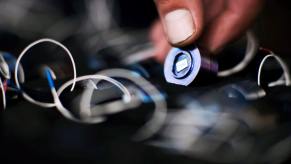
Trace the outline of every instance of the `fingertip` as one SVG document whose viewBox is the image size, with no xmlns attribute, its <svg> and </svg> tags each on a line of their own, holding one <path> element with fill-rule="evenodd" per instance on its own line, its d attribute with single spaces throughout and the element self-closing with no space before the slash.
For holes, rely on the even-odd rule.
<svg viewBox="0 0 291 164">
<path fill-rule="evenodd" d="M 172 46 L 177 47 L 184 47 L 189 45 L 194 44 L 194 43 L 197 39 L 197 36 L 194 32 L 193 34 L 184 40 L 180 42 L 175 43 L 171 42 L 170 42 Z"/>
<path fill-rule="evenodd" d="M 191 44 L 198 38 L 201 33 L 203 24 L 203 8 L 202 4 L 200 0 L 191 1 L 187 0 L 156 0 L 156 4 L 158 8 L 164 29 L 166 35 L 169 42 L 174 46 L 179 46 L 177 47 L 185 46 Z"/>
<path fill-rule="evenodd" d="M 164 23 L 167 36 L 169 41 L 173 44 L 179 44 L 185 41 L 189 38 L 195 35 L 196 30 L 195 25 L 191 12 L 187 9 L 175 9 L 175 10 L 168 13 L 164 16 Z"/>
</svg>

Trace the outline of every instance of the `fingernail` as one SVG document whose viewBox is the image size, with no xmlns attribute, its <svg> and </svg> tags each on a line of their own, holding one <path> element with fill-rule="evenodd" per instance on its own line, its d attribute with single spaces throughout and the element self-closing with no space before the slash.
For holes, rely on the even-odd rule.
<svg viewBox="0 0 291 164">
<path fill-rule="evenodd" d="M 182 42 L 186 40 L 191 37 L 194 33 L 195 31 L 195 27 L 194 23 L 193 18 L 189 10 L 185 9 L 179 9 L 168 13 L 168 14 L 165 15 L 165 26 L 169 41 L 173 44 L 177 44 Z"/>
</svg>

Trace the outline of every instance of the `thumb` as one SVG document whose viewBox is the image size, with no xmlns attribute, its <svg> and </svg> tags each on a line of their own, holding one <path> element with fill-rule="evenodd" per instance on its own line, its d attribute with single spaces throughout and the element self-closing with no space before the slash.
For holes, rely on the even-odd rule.
<svg viewBox="0 0 291 164">
<path fill-rule="evenodd" d="M 202 32 L 203 26 L 203 6 L 201 0 L 155 0 L 156 5 L 163 25 L 165 34 L 168 40 L 172 45 L 177 46 L 186 46 L 196 41 Z"/>
</svg>

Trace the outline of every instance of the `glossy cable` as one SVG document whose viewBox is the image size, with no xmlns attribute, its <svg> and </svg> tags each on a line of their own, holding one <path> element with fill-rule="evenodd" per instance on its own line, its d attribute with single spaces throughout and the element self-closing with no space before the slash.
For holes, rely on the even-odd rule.
<svg viewBox="0 0 291 164">
<path fill-rule="evenodd" d="M 77 76 L 75 63 L 72 55 L 70 51 L 61 43 L 57 41 L 52 39 L 44 38 L 45 39 L 40 39 L 32 43 L 25 48 L 21 53 L 17 59 L 15 66 L 15 75 L 14 73 L 16 86 L 20 91 L 21 89 L 21 88 L 18 77 L 18 71 L 21 59 L 26 53 L 29 50 L 36 45 L 42 43 L 47 42 L 52 43 L 60 47 L 66 52 L 69 57 L 70 58 L 73 69 L 73 83 L 71 89 L 72 92 L 75 86 Z M 46 103 L 38 101 L 29 96 L 28 94 L 23 91 L 22 90 L 22 94 L 25 99 L 30 102 L 37 105 L 48 108 L 53 107 L 56 105 L 53 103 Z"/>
<path fill-rule="evenodd" d="M 161 94 L 161 93 L 157 88 L 144 78 L 135 72 L 124 69 L 108 69 L 97 73 L 100 74 L 105 75 L 110 77 L 121 78 L 132 81 L 133 82 L 141 88 L 150 96 L 153 101 L 155 105 L 155 107 L 153 115 L 151 119 L 145 123 L 142 128 L 140 128 L 133 138 L 133 139 L 138 141 L 145 140 L 151 137 L 158 132 L 163 125 L 165 121 L 167 114 L 167 104 L 164 99 L 164 98 Z M 160 97 L 156 97 L 157 95 L 161 95 Z"/>
</svg>

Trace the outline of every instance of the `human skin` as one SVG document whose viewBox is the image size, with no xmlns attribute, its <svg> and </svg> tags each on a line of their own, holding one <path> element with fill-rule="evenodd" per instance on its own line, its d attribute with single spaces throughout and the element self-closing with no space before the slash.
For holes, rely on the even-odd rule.
<svg viewBox="0 0 291 164">
<path fill-rule="evenodd" d="M 158 20 L 154 23 L 150 34 L 150 38 L 154 44 L 156 57 L 159 61 L 163 62 L 171 46 L 182 47 L 194 44 L 199 46 L 203 51 L 205 55 L 214 55 L 220 52 L 224 46 L 238 38 L 250 27 L 263 6 L 264 0 L 154 0 L 160 16 L 160 20 Z"/>
</svg>

